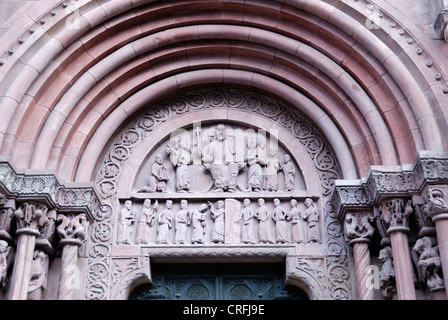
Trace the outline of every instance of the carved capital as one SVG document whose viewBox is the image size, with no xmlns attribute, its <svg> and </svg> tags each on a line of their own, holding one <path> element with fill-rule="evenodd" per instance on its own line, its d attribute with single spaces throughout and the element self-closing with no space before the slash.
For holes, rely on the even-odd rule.
<svg viewBox="0 0 448 320">
<path fill-rule="evenodd" d="M 34 231 L 32 233 L 38 232 L 37 233 L 39 236 L 40 234 L 39 228 L 43 226 L 47 219 L 47 215 L 48 209 L 46 206 L 39 204 L 35 204 L 25 203 L 14 212 L 17 223 L 17 228 L 19 232 L 21 228 L 22 229 Z"/>
<path fill-rule="evenodd" d="M 82 241 L 86 238 L 87 220 L 85 214 L 80 214 L 76 215 L 72 214 L 69 215 L 59 214 L 56 221 L 60 222 L 59 226 L 57 227 L 57 231 L 61 239 L 61 245 L 69 244 L 82 245 Z"/>
<path fill-rule="evenodd" d="M 380 215 L 380 219 L 386 223 L 389 227 L 387 231 L 388 235 L 392 232 L 400 231 L 404 232 L 409 231 L 408 224 L 408 218 L 414 211 L 411 199 L 406 201 L 401 198 L 393 198 L 391 199 L 386 199 L 381 202 L 379 209 Z"/>
<path fill-rule="evenodd" d="M 364 242 L 369 243 L 376 229 L 370 224 L 374 219 L 373 214 L 369 212 L 358 212 L 356 213 L 347 213 L 345 217 L 344 224 L 344 234 L 346 241 L 350 242 L 351 245 L 357 242 Z"/>
<path fill-rule="evenodd" d="M 423 205 L 421 209 L 423 213 L 429 217 L 433 219 L 431 220 L 437 219 L 436 216 L 448 214 L 448 204 L 447 202 L 448 188 L 444 186 L 429 186 L 426 191 L 426 204 Z"/>
</svg>

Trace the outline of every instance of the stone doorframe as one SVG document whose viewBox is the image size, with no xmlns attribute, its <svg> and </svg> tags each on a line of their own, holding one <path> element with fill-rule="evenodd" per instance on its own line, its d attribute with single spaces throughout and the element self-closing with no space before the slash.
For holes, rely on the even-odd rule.
<svg viewBox="0 0 448 320">
<path fill-rule="evenodd" d="M 286 276 L 288 283 L 303 287 L 312 299 L 352 299 L 352 279 L 349 269 L 349 255 L 340 224 L 330 205 L 331 195 L 335 180 L 342 177 L 337 158 L 319 131 L 307 120 L 290 107 L 274 99 L 262 95 L 240 90 L 220 89 L 192 93 L 175 97 L 141 113 L 116 135 L 98 168 L 95 184 L 104 203 L 90 230 L 90 239 L 87 251 L 88 261 L 86 299 L 124 299 L 136 285 L 150 280 L 149 264 L 151 259 L 181 260 L 185 258 L 214 259 L 234 259 L 248 261 L 259 259 L 285 260 L 287 265 Z M 318 199 L 318 205 L 322 219 L 323 242 L 317 254 L 308 251 L 298 250 L 296 246 L 256 245 L 252 247 L 213 246 L 198 248 L 180 248 L 172 246 L 152 247 L 127 245 L 122 247 L 115 245 L 116 218 L 120 208 L 120 201 L 131 196 L 133 185 L 142 163 L 152 149 L 175 129 L 192 125 L 194 121 L 214 121 L 212 120 L 243 124 L 266 130 L 277 129 L 279 142 L 285 147 L 303 171 L 307 193 Z"/>
<path fill-rule="evenodd" d="M 296 250 L 294 246 L 263 247 L 255 246 L 243 249 L 233 246 L 222 247 L 217 248 L 200 248 L 196 247 L 184 248 L 136 247 L 122 250 L 121 255 L 118 251 L 111 259 L 111 283 L 110 298 L 114 300 L 122 300 L 127 299 L 132 291 L 141 284 L 151 282 L 151 261 L 168 263 L 217 262 L 245 262 L 249 263 L 264 262 L 285 262 L 286 266 L 285 275 L 286 283 L 302 288 L 312 300 L 351 299 L 351 294 L 343 285 L 350 281 L 346 257 L 303 257 L 296 255 Z"/>
</svg>

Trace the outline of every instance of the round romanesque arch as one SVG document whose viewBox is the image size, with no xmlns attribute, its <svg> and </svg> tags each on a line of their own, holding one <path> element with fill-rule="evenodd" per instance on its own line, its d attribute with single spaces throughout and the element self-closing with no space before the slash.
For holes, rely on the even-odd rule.
<svg viewBox="0 0 448 320">
<path fill-rule="evenodd" d="M 146 260 L 173 261 L 184 255 L 199 259 L 227 259 L 235 256 L 247 261 L 269 259 L 286 261 L 288 282 L 307 288 L 309 296 L 316 299 L 361 299 L 355 274 L 353 257 L 343 223 L 348 212 L 364 210 L 378 214 L 381 202 L 396 196 L 412 199 L 416 218 L 421 206 L 430 198 L 432 184 L 445 183 L 444 154 L 448 147 L 446 138 L 447 74 L 446 41 L 446 9 L 442 1 L 427 6 L 415 0 L 415 7 L 401 0 L 377 2 L 364 0 L 340 1 L 275 0 L 173 1 L 139 0 L 135 1 L 49 0 L 2 4 L 0 10 L 10 16 L 0 26 L 0 159 L 4 165 L 0 175 L 1 212 L 12 212 L 25 202 L 36 201 L 64 214 L 81 212 L 80 206 L 88 206 L 89 233 L 79 252 L 85 286 L 74 293 L 81 299 L 110 299 L 126 296 L 132 281 L 150 278 Z M 283 206 L 293 196 L 301 201 L 310 196 L 318 205 L 323 236 L 321 245 L 302 252 L 292 245 L 243 248 L 224 247 L 219 250 L 164 250 L 163 246 L 123 246 L 116 243 L 119 213 L 128 198 L 141 205 L 145 198 L 166 200 L 171 196 L 145 195 L 137 191 L 146 177 L 156 149 L 160 151 L 174 129 L 183 128 L 193 136 L 193 123 L 200 120 L 209 129 L 217 120 L 231 127 L 279 132 L 281 155 L 290 154 L 301 173 L 296 178 L 301 189 L 280 196 Z M 15 229 L 0 224 L 8 244 L 15 246 Z M 375 230 L 376 242 L 387 243 L 388 235 L 384 226 Z M 44 172 L 47 184 L 27 183 Z M 420 226 L 411 228 L 412 237 L 421 237 Z M 45 297 L 57 298 L 57 290 L 53 288 Z M 61 252 L 54 252 L 51 259 L 60 259 Z M 83 197 L 84 188 L 87 184 L 89 197 Z M 378 258 L 379 244 L 371 257 Z M 65 194 L 55 190 L 75 189 Z M 59 273 L 56 263 L 50 273 Z M 52 245 L 56 248 L 60 239 L 56 237 Z M 2 295 L 8 297 L 9 286 Z M 209 200 L 219 200 L 212 194 Z"/>
</svg>

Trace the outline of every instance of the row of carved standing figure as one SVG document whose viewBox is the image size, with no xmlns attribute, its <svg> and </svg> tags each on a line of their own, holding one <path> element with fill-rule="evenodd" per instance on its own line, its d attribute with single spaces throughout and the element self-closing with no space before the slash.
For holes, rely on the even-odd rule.
<svg viewBox="0 0 448 320">
<path fill-rule="evenodd" d="M 207 191 L 218 192 L 234 192 L 239 188 L 243 191 L 279 191 L 278 173 L 283 170 L 284 178 L 284 189 L 291 192 L 294 188 L 294 177 L 296 169 L 290 155 L 285 154 L 282 163 L 279 159 L 278 149 L 272 148 L 267 152 L 266 147 L 266 138 L 260 134 L 253 134 L 246 139 L 247 150 L 243 161 L 236 160 L 236 155 L 238 148 L 232 140 L 230 144 L 225 125 L 219 125 L 213 130 L 214 134 L 210 139 L 210 143 L 203 147 L 191 148 L 189 140 L 185 136 L 179 135 L 174 145 L 166 145 L 166 151 L 175 170 L 175 192 L 187 192 L 191 191 L 190 165 L 193 164 L 193 150 L 195 150 L 205 170 L 210 173 L 213 183 Z M 163 154 L 155 154 L 155 160 L 146 184 L 138 192 L 167 192 L 167 182 L 171 179 L 171 172 L 163 161 Z M 247 183 L 245 189 L 238 186 L 237 179 L 240 172 L 247 168 Z M 244 150 L 244 146 L 240 149 Z"/>
<path fill-rule="evenodd" d="M 147 244 L 151 242 L 149 238 L 151 233 L 157 232 L 156 244 L 168 244 L 170 240 L 170 229 L 175 228 L 174 244 L 186 244 L 188 230 L 191 226 L 191 244 L 201 244 L 206 242 L 205 238 L 207 223 L 210 219 L 214 222 L 211 231 L 211 242 L 216 243 L 225 243 L 226 227 L 226 206 L 224 200 L 199 204 L 193 211 L 188 208 L 188 201 L 184 199 L 180 201 L 180 210 L 173 214 L 173 200 L 167 200 L 164 209 L 159 212 L 159 205 L 157 200 L 152 204 L 150 199 L 146 199 L 143 204 L 143 209 L 138 217 L 131 200 L 126 200 L 120 215 L 117 239 L 117 244 Z M 250 199 L 244 199 L 242 208 L 236 216 L 232 216 L 234 225 L 231 229 L 238 228 L 238 233 L 241 233 L 241 242 L 248 244 L 263 243 L 296 243 L 300 244 L 313 243 L 321 243 L 321 239 L 319 223 L 319 212 L 315 203 L 310 197 L 304 200 L 305 211 L 299 209 L 297 200 L 293 199 L 290 202 L 290 210 L 284 210 L 279 199 L 273 200 L 274 210 L 269 210 L 263 198 L 257 200 L 258 206 L 256 210 L 252 209 Z M 258 237 L 254 234 L 258 226 Z M 207 211 L 211 212 L 207 220 Z M 157 229 L 152 232 L 154 225 Z M 258 224 L 254 225 L 257 219 Z M 135 241 L 133 241 L 135 231 Z"/>
</svg>

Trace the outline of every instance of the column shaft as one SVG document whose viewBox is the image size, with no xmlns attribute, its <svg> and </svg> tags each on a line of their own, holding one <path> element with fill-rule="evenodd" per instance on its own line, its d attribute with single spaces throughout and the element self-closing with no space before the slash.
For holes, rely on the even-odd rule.
<svg viewBox="0 0 448 320">
<path fill-rule="evenodd" d="M 357 284 L 358 300 L 373 300 L 373 289 L 370 268 L 370 253 L 369 248 L 367 242 L 357 242 L 353 244 L 353 249 L 355 265 L 355 271 Z"/>
<path fill-rule="evenodd" d="M 390 233 L 392 252 L 395 271 L 398 299 L 401 300 L 415 300 L 416 296 L 413 278 L 412 267 L 409 248 L 407 236 L 405 232 L 399 231 L 395 231 Z"/>
<path fill-rule="evenodd" d="M 442 265 L 442 269 L 445 289 L 448 299 L 448 214 L 440 214 L 433 217 L 433 221 L 435 222 L 439 249 L 440 256 Z"/>
</svg>

